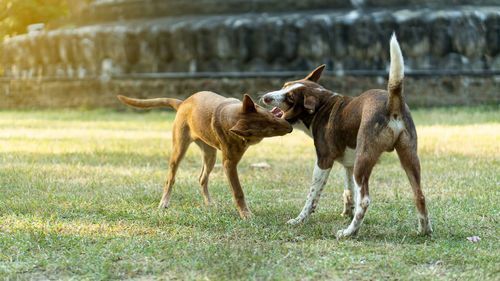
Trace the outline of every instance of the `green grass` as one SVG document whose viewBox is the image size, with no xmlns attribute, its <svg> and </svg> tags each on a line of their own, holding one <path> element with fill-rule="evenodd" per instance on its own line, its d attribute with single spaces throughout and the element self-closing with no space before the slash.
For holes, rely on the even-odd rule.
<svg viewBox="0 0 500 281">
<path fill-rule="evenodd" d="M 198 148 L 192 145 L 178 173 L 170 210 L 157 209 L 167 171 L 173 112 L 153 111 L 144 113 L 107 111 L 0 111 L 0 279 L 13 280 L 77 279 L 202 280 L 319 280 L 323 279 L 364 280 L 500 280 L 500 226 L 500 109 L 491 107 L 477 108 L 421 109 L 413 111 L 419 135 L 419 152 L 422 164 L 422 181 L 435 232 L 430 238 L 417 235 L 417 219 L 410 186 L 395 154 L 385 154 L 375 168 L 370 182 L 372 203 L 358 237 L 342 241 L 335 240 L 335 232 L 350 223 L 342 217 L 343 168 L 335 165 L 316 212 L 306 224 L 293 227 L 284 223 L 298 214 L 305 201 L 315 159 L 313 142 L 299 131 L 283 137 L 267 139 L 248 150 L 239 166 L 240 177 L 249 207 L 256 216 L 247 222 L 239 219 L 224 172 L 216 167 L 208 185 L 217 205 L 205 208 L 197 179 L 201 166 Z M 259 162 L 269 162 L 271 169 L 254 169 L 250 165 Z M 478 235 L 483 239 L 477 243 L 468 242 L 466 236 Z"/>
</svg>

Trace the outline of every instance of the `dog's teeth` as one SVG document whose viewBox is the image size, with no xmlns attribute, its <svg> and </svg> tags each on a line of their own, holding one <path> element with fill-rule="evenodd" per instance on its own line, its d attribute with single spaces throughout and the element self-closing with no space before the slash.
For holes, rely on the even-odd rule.
<svg viewBox="0 0 500 281">
<path fill-rule="evenodd" d="M 283 112 L 278 107 L 274 107 L 270 112 L 277 117 L 280 118 L 283 116 Z"/>
</svg>

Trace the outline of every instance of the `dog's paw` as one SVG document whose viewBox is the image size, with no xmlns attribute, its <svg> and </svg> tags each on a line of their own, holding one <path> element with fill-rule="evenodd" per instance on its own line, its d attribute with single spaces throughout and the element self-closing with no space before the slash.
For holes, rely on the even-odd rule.
<svg viewBox="0 0 500 281">
<path fill-rule="evenodd" d="M 240 215 L 241 219 L 246 220 L 252 218 L 254 216 L 252 212 L 248 210 L 249 211 L 246 211 L 240 212 Z"/>
<path fill-rule="evenodd" d="M 343 239 L 349 236 L 346 234 L 346 230 L 339 230 L 336 235 L 336 238 L 339 240 Z"/>
<path fill-rule="evenodd" d="M 166 201 L 161 201 L 158 206 L 158 209 L 168 209 L 170 205 L 170 202 Z"/>
<path fill-rule="evenodd" d="M 418 230 L 420 234 L 420 235 L 427 236 L 425 235 L 430 235 L 434 232 L 433 231 L 432 227 L 429 221 L 425 226 L 420 225 Z"/>
<path fill-rule="evenodd" d="M 336 238 L 339 240 L 351 237 L 357 236 L 359 229 L 356 230 L 352 232 L 349 232 L 348 229 L 342 229 L 344 230 L 339 230 L 336 235 Z"/>
<path fill-rule="evenodd" d="M 418 231 L 420 235 L 428 235 L 432 234 L 433 231 L 431 223 L 429 217 L 423 216 L 422 215 L 419 219 L 419 224 Z"/>
<path fill-rule="evenodd" d="M 301 218 L 294 218 L 296 219 L 291 219 L 288 221 L 287 222 L 288 225 L 295 225 L 305 222 L 305 219 L 304 218 L 300 219 Z"/>
</svg>

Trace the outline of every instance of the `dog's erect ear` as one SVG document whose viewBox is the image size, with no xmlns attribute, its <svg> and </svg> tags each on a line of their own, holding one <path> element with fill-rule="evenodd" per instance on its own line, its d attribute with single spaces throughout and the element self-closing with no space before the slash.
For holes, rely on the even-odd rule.
<svg viewBox="0 0 500 281">
<path fill-rule="evenodd" d="M 255 105 L 253 101 L 248 94 L 244 94 L 243 102 L 242 107 L 242 111 L 245 113 L 256 112 L 256 110 Z"/>
<path fill-rule="evenodd" d="M 306 96 L 304 100 L 304 107 L 307 111 L 309 114 L 313 114 L 317 105 L 318 101 L 317 97 L 313 96 Z"/>
<path fill-rule="evenodd" d="M 323 65 L 319 66 L 308 75 L 305 79 L 306 80 L 312 81 L 317 83 L 320 78 L 322 73 L 326 66 L 324 63 Z"/>
<path fill-rule="evenodd" d="M 243 137 L 247 137 L 251 135 L 251 134 L 247 125 L 241 120 L 240 120 L 229 130 L 232 132 L 238 135 Z"/>
</svg>

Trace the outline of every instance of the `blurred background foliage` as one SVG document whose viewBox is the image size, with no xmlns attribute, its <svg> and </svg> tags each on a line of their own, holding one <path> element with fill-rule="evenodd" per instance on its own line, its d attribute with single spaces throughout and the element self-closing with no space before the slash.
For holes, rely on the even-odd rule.
<svg viewBox="0 0 500 281">
<path fill-rule="evenodd" d="M 71 24 L 71 15 L 76 14 L 88 4 L 92 0 L 0 0 L 0 42 L 11 37 L 28 32 L 27 27 L 32 24 L 40 23 L 44 23 L 46 28 L 52 26 L 56 27 Z"/>
</svg>

